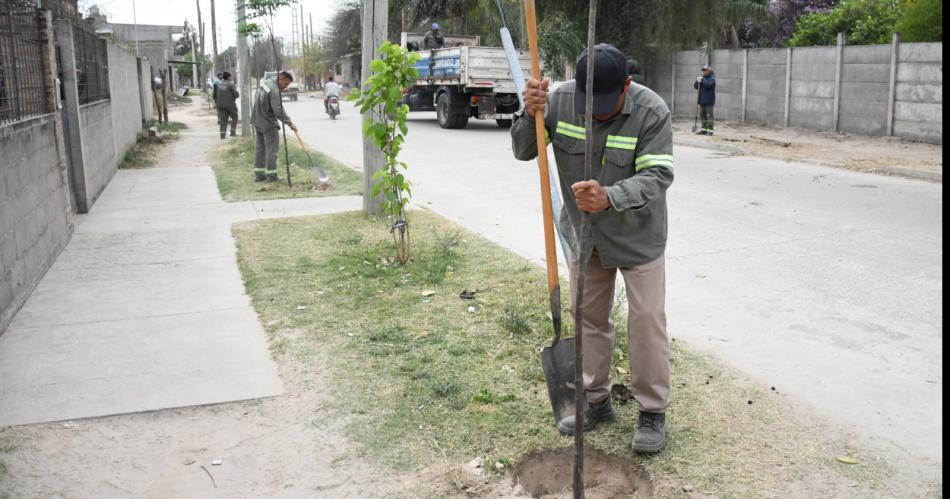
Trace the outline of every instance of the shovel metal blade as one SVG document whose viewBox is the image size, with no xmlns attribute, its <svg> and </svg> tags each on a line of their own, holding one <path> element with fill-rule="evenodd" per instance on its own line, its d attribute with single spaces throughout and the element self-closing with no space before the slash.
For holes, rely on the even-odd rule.
<svg viewBox="0 0 950 499">
<path fill-rule="evenodd" d="M 575 370 L 574 365 L 575 347 L 574 338 L 562 339 L 552 346 L 544 347 L 541 351 L 542 365 L 556 424 L 566 417 L 574 415 L 575 404 L 574 395 Z"/>
<path fill-rule="evenodd" d="M 315 165 L 311 165 L 310 168 L 315 180 L 319 183 L 325 183 L 329 181 L 329 177 L 322 167 Z"/>
</svg>

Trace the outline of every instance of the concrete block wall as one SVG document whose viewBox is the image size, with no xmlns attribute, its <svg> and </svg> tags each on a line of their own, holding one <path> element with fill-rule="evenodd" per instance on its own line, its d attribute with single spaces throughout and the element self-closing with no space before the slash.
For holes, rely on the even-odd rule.
<svg viewBox="0 0 950 499">
<path fill-rule="evenodd" d="M 3 146 L 3 153 L 0 157 L 0 251 L 0 332 L 3 331 L 67 243 L 72 232 L 71 216 L 65 178 L 65 166 L 60 158 L 60 146 L 56 138 L 54 114 L 50 114 L 0 127 L 0 142 Z"/>
<path fill-rule="evenodd" d="M 140 86 L 139 90 L 143 105 L 141 106 L 142 114 L 141 118 L 144 123 L 155 119 L 152 90 L 151 85 L 151 65 L 147 59 L 139 58 L 138 60 L 140 80 L 139 82 Z"/>
<path fill-rule="evenodd" d="M 838 127 L 839 131 L 869 135 L 885 135 L 887 111 L 889 96 L 890 61 L 892 50 L 890 45 L 871 45 L 869 46 L 844 46 L 842 57 L 841 89 Z"/>
<path fill-rule="evenodd" d="M 639 59 L 641 63 L 641 68 L 645 81 L 646 86 L 659 95 L 669 106 L 672 87 L 672 66 L 671 59 L 669 56 L 664 60 L 658 53 L 647 53 Z"/>
<path fill-rule="evenodd" d="M 87 204 L 91 207 L 109 182 L 117 170 L 116 149 L 113 127 L 113 103 L 107 99 L 99 102 L 83 105 L 80 110 L 81 135 Z"/>
<path fill-rule="evenodd" d="M 710 60 L 717 77 L 716 119 L 739 121 L 742 117 L 743 57 L 748 57 L 745 85 L 745 122 L 772 126 L 787 126 L 870 135 L 887 135 L 892 125 L 891 134 L 908 139 L 942 144 L 942 43 L 898 43 L 896 66 L 892 66 L 893 45 L 842 46 L 839 79 L 838 46 L 769 49 L 715 50 L 710 53 Z M 675 117 L 691 117 L 695 114 L 696 94 L 692 85 L 703 63 L 703 56 L 697 51 L 680 51 L 667 58 L 656 56 L 643 58 L 646 80 L 673 109 Z M 675 71 L 674 92 L 670 94 L 671 71 Z M 897 74 L 892 88 L 891 71 Z"/>
<path fill-rule="evenodd" d="M 674 116 L 681 117 L 692 117 L 696 114 L 697 96 L 697 91 L 692 87 L 696 77 L 702 74 L 701 69 L 705 63 L 705 57 L 698 51 L 681 51 L 675 53 L 674 58 L 675 81 L 674 82 L 675 103 Z"/>
<path fill-rule="evenodd" d="M 791 70 L 789 114 L 789 125 L 826 131 L 833 129 L 836 63 L 835 49 L 827 47 L 804 47 L 793 49 Z"/>
<path fill-rule="evenodd" d="M 893 126 L 895 136 L 927 142 L 942 144 L 942 43 L 903 43 L 899 46 L 895 98 L 895 105 Z"/>
<path fill-rule="evenodd" d="M 716 97 L 714 111 L 715 119 L 734 120 L 740 120 L 742 110 L 743 50 L 713 50 L 710 55 L 710 65 L 713 69 L 716 79 Z M 692 69 L 691 74 L 694 79 L 702 74 L 701 65 Z"/>
<path fill-rule="evenodd" d="M 85 105 L 81 109 L 81 130 L 87 197 L 91 206 L 114 176 L 127 150 L 135 144 L 138 132 L 142 129 L 141 96 L 137 69 L 138 59 L 124 49 L 112 44 L 108 44 L 108 54 L 110 89 L 110 99 Z"/>
<path fill-rule="evenodd" d="M 761 49 L 759 50 L 750 50 L 748 54 L 748 74 L 746 104 L 746 122 L 772 126 L 784 126 L 787 61 L 788 49 Z"/>
</svg>

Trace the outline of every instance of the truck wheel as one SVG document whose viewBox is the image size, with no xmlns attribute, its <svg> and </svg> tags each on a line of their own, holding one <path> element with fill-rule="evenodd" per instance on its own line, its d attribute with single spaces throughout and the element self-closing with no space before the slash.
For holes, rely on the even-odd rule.
<svg viewBox="0 0 950 499">
<path fill-rule="evenodd" d="M 510 119 L 496 119 L 496 122 L 499 127 L 503 129 L 509 129 L 512 125 L 512 120 Z"/>
<path fill-rule="evenodd" d="M 447 92 L 443 92 L 438 96 L 436 104 L 437 119 L 441 128 L 446 129 L 454 128 L 454 116 L 450 114 L 450 96 Z"/>
</svg>

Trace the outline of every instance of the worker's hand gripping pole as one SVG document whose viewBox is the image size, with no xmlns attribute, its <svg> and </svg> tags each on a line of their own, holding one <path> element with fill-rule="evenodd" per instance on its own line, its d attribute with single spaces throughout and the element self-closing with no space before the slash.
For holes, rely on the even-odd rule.
<svg viewBox="0 0 950 499">
<path fill-rule="evenodd" d="M 560 292 L 554 233 L 551 193 L 549 189 L 549 170 L 547 156 L 547 145 L 543 116 L 535 116 L 535 121 L 542 204 L 542 213 L 544 233 L 548 290 L 550 297 L 550 306 L 555 335 L 552 346 L 560 340 L 561 332 L 561 315 Z M 525 0 L 525 15 L 531 61 L 532 79 L 541 80 L 537 38 L 537 27 L 534 0 Z"/>
</svg>

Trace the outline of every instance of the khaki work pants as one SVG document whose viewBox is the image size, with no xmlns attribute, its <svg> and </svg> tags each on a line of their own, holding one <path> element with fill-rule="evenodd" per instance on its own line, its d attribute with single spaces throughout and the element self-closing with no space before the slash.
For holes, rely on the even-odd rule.
<svg viewBox="0 0 950 499">
<path fill-rule="evenodd" d="M 584 382 L 589 403 L 598 403 L 611 395 L 611 366 L 615 337 L 614 326 L 610 318 L 614 296 L 616 271 L 620 271 L 625 284 L 628 309 L 629 366 L 632 392 L 642 411 L 664 413 L 669 405 L 671 382 L 669 358 L 669 342 L 666 330 L 665 299 L 665 255 L 641 266 L 620 269 L 603 267 L 595 249 L 586 270 L 583 303 L 583 330 Z M 571 309 L 573 314 L 577 267 L 577 261 L 572 261 L 570 267 Z"/>
<path fill-rule="evenodd" d="M 714 106 L 701 106 L 700 117 L 702 124 L 702 131 L 708 134 L 712 134 L 714 130 Z"/>
</svg>

